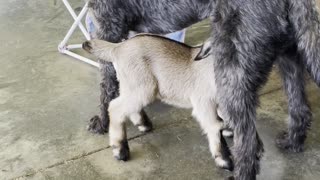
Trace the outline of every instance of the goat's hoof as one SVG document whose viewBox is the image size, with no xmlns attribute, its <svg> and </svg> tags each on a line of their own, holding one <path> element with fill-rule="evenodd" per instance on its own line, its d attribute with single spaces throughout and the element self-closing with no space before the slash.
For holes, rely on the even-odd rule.
<svg viewBox="0 0 320 180">
<path fill-rule="evenodd" d="M 142 115 L 143 121 L 142 119 L 142 124 L 138 125 L 138 128 L 140 132 L 144 132 L 144 133 L 152 131 L 153 127 L 153 125 L 151 121 L 145 112 L 143 111 Z"/>
<path fill-rule="evenodd" d="M 287 132 L 281 132 L 278 136 L 276 140 L 276 144 L 278 147 L 279 148 L 287 151 L 296 153 L 304 151 L 303 150 L 303 144 L 294 142 L 291 140 L 290 140 Z"/>
<path fill-rule="evenodd" d="M 122 141 L 120 147 L 113 147 L 113 154 L 116 159 L 120 161 L 128 161 L 130 158 L 130 152 L 128 144 L 128 141 L 126 140 L 124 141 Z"/>
<path fill-rule="evenodd" d="M 100 117 L 96 115 L 97 116 L 95 116 L 91 118 L 87 127 L 87 130 L 92 133 L 97 134 L 104 134 L 108 132 L 108 127 L 106 127 L 104 126 Z"/>
<path fill-rule="evenodd" d="M 229 171 L 233 171 L 234 168 L 232 160 L 230 158 L 226 159 L 224 159 L 220 156 L 219 156 L 215 158 L 215 162 L 217 166 L 221 168 Z"/>
<path fill-rule="evenodd" d="M 139 125 L 138 128 L 140 132 L 142 132 L 146 133 L 152 131 L 153 127 L 153 126 L 150 120 L 145 120 L 143 124 L 144 125 Z"/>
<path fill-rule="evenodd" d="M 152 129 L 152 125 L 151 127 L 149 126 L 139 125 L 141 126 L 138 126 L 139 131 L 145 133 L 152 131 L 153 127 Z"/>
</svg>

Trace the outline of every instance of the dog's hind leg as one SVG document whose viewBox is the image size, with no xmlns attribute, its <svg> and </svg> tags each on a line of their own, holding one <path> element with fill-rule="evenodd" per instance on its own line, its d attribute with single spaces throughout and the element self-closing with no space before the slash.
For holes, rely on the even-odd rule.
<svg viewBox="0 0 320 180">
<path fill-rule="evenodd" d="M 115 98 L 119 96 L 118 89 L 119 84 L 117 80 L 116 73 L 116 72 L 111 62 L 107 62 L 105 63 L 100 63 L 101 69 L 102 82 L 100 84 L 100 89 L 101 93 L 100 98 L 100 117 L 98 116 L 97 115 L 90 119 L 90 124 L 89 122 L 88 130 L 94 133 L 102 134 L 108 132 L 109 122 L 108 109 L 110 101 Z"/>
<path fill-rule="evenodd" d="M 94 133 L 102 134 L 108 132 L 109 122 L 108 109 L 110 101 L 119 96 L 118 87 L 119 89 L 119 84 L 117 80 L 116 71 L 112 63 L 99 60 L 102 79 L 100 86 L 101 95 L 100 96 L 100 112 L 101 110 L 100 116 L 94 116 L 90 121 L 89 125 L 88 130 Z M 92 13 L 93 11 L 95 26 L 96 24 L 96 34 L 95 36 L 99 39 L 104 40 L 115 43 L 119 42 L 128 35 L 128 31 L 127 27 L 123 22 L 123 17 L 119 15 L 114 17 L 108 12 L 101 11 L 100 6 L 93 6 Z M 104 12 L 104 14 L 100 14 L 97 12 Z"/>
<path fill-rule="evenodd" d="M 204 132 L 207 135 L 209 143 L 209 147 L 212 155 L 215 160 L 216 165 L 221 168 L 230 170 L 231 172 L 233 169 L 233 164 L 231 159 L 230 158 L 231 154 L 228 147 L 226 142 L 221 134 L 221 133 L 223 126 L 223 122 L 219 120 L 218 121 L 218 116 L 216 110 L 217 109 L 215 103 L 209 100 L 207 101 L 200 101 L 197 99 L 193 100 L 192 99 L 193 110 L 192 115 L 196 118 Z"/>
<path fill-rule="evenodd" d="M 288 131 L 281 133 L 277 140 L 277 145 L 281 148 L 291 151 L 295 152 L 299 152 L 303 150 L 303 145 L 306 138 L 307 130 L 311 126 L 312 115 L 308 101 L 306 97 L 305 90 L 304 70 L 302 62 L 299 60 L 298 55 L 288 55 L 279 58 L 278 63 L 280 71 L 283 81 L 285 90 L 288 97 L 288 108 L 289 114 Z"/>
<path fill-rule="evenodd" d="M 108 62 L 100 61 L 99 59 L 100 64 L 100 68 L 102 79 L 100 86 L 101 95 L 100 96 L 100 116 L 97 115 L 91 118 L 88 126 L 88 130 L 94 133 L 103 134 L 108 132 L 109 124 L 109 120 L 108 109 L 110 101 L 119 96 L 119 83 L 117 79 L 116 73 L 116 69 L 114 67 L 112 63 Z M 120 15 L 115 16 L 110 19 L 106 18 L 112 15 L 99 14 L 95 13 L 95 21 L 97 24 L 96 38 L 116 43 L 119 42 L 123 39 L 127 38 L 129 31 L 123 17 Z M 148 118 L 145 114 L 142 109 L 141 114 L 142 118 Z"/>
</svg>

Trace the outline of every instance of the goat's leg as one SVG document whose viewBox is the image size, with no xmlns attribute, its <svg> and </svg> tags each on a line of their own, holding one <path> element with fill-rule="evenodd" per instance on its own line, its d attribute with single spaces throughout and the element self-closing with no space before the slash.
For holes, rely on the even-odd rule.
<svg viewBox="0 0 320 180">
<path fill-rule="evenodd" d="M 130 117 L 133 117 L 133 115 L 139 115 L 143 107 L 153 101 L 152 97 L 148 99 L 147 97 L 151 97 L 153 96 L 148 96 L 148 92 L 144 91 L 143 95 L 139 95 L 139 91 L 135 92 L 131 92 L 132 94 L 125 95 L 121 95 L 115 99 L 110 102 L 109 110 L 110 120 L 109 133 L 110 141 L 110 145 L 113 149 L 113 154 L 116 159 L 125 161 L 129 159 L 129 149 L 125 125 L 125 121 Z M 151 94 L 154 92 L 150 90 Z M 139 119 L 142 121 L 143 123 L 143 119 Z"/>
<path fill-rule="evenodd" d="M 225 169 L 232 170 L 233 170 L 233 165 L 231 160 L 230 157 L 231 154 L 223 137 L 222 135 L 221 137 L 221 133 L 223 126 L 223 122 L 222 122 L 218 120 L 218 116 L 216 112 L 216 107 L 214 103 L 210 101 L 206 102 L 197 102 L 196 99 L 193 103 L 193 116 L 197 119 L 205 134 L 207 135 L 209 143 L 209 147 L 213 157 L 214 157 L 217 166 Z"/>
<path fill-rule="evenodd" d="M 124 98 L 118 97 L 110 102 L 110 105 L 108 110 L 109 112 L 110 117 L 109 136 L 110 146 L 112 147 L 114 156 L 116 159 L 126 161 L 129 159 L 129 149 L 126 132 L 125 122 L 127 117 L 127 113 L 125 105 Z"/>
<path fill-rule="evenodd" d="M 134 114 L 130 115 L 130 119 L 133 123 L 134 125 L 138 127 L 139 131 L 143 132 L 147 132 L 151 131 L 153 127 L 152 124 L 152 123 L 144 111 L 140 112 L 142 113 L 132 113 Z"/>
<path fill-rule="evenodd" d="M 304 141 L 305 141 L 307 133 L 307 129 L 311 126 L 312 115 L 305 92 L 305 85 L 303 64 L 299 60 L 296 54 L 291 56 L 287 55 L 280 58 L 278 62 L 279 67 L 282 77 L 284 85 L 285 90 L 288 97 L 288 108 L 289 114 L 288 131 L 280 134 L 277 140 L 277 145 L 281 148 L 289 150 L 295 152 L 299 152 L 303 150 Z"/>
<path fill-rule="evenodd" d="M 222 134 L 225 138 L 226 137 L 230 138 L 233 137 L 233 133 L 232 129 L 228 127 L 226 123 L 224 123 L 224 127 L 222 131 Z M 217 111 L 218 115 L 218 119 L 221 121 L 225 122 L 230 118 L 228 117 L 220 111 L 219 112 L 219 107 Z"/>
</svg>

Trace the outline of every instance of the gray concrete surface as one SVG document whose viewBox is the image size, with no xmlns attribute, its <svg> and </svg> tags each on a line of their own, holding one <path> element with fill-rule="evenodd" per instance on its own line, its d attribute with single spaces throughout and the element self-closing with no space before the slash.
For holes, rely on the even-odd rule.
<svg viewBox="0 0 320 180">
<path fill-rule="evenodd" d="M 108 145 L 108 137 L 90 134 L 86 129 L 87 122 L 90 117 L 98 112 L 99 98 L 99 74 L 97 69 L 58 53 L 56 47 L 72 23 L 72 19 L 60 1 L 56 0 L 32 0 L 26 1 L 18 0 L 0 1 L 0 179 L 74 179 L 78 180 L 113 179 L 220 179 L 231 174 L 215 167 L 214 162 L 210 155 L 206 139 L 201 133 L 199 126 L 191 117 L 189 110 L 176 109 L 159 103 L 154 104 L 146 110 L 153 121 L 155 130 L 148 134 L 140 134 L 135 127 L 129 126 L 129 132 L 132 160 L 126 163 L 116 161 L 112 157 L 112 153 Z M 308 83 L 308 95 L 314 114 L 314 121 L 306 145 L 305 153 L 295 154 L 285 153 L 280 151 L 275 147 L 274 140 L 278 132 L 286 127 L 287 108 L 286 98 L 281 89 L 280 79 L 277 74 L 273 73 L 267 85 L 261 93 L 261 106 L 258 111 L 257 125 L 265 145 L 266 152 L 262 162 L 261 174 L 258 178 L 262 180 L 315 180 L 320 179 L 320 117 L 319 89 L 312 83 Z M 203 22 L 188 29 L 187 44 L 199 44 L 204 37 L 208 35 L 208 22 Z M 80 42 L 84 40 L 78 32 L 71 42 Z M 79 0 L 70 0 L 76 9 L 84 2 Z"/>
</svg>

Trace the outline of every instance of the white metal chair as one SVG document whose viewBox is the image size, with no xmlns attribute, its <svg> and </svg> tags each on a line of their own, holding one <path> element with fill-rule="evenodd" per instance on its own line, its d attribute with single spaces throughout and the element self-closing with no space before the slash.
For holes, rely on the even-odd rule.
<svg viewBox="0 0 320 180">
<path fill-rule="evenodd" d="M 77 27 L 79 27 L 81 31 L 87 40 L 90 40 L 91 38 L 85 27 L 83 25 L 81 21 L 86 14 L 88 10 L 88 2 L 86 2 L 84 6 L 80 12 L 78 16 L 76 14 L 68 1 L 69 0 L 62 0 L 67 9 L 70 13 L 74 20 L 74 22 L 61 43 L 59 44 L 58 49 L 60 53 L 68 55 L 75 58 L 75 59 L 79 60 L 96 67 L 99 67 L 99 63 L 75 53 L 69 50 L 82 48 L 82 44 L 73 44 L 67 45 L 68 41 L 74 32 Z"/>
<path fill-rule="evenodd" d="M 59 44 L 58 49 L 60 53 L 68 55 L 76 59 L 91 65 L 99 68 L 100 66 L 98 62 L 92 60 L 75 53 L 69 50 L 76 49 L 80 49 L 82 48 L 82 44 L 72 44 L 68 45 L 67 43 L 77 27 L 79 27 L 81 31 L 87 40 L 91 40 L 91 37 L 87 30 L 83 25 L 81 21 L 85 16 L 87 14 L 88 8 L 88 2 L 86 2 L 84 6 L 80 12 L 78 16 L 76 14 L 68 1 L 69 0 L 62 0 L 67 9 L 70 13 L 74 20 L 74 22 L 61 43 Z M 166 35 L 168 37 L 177 41 L 184 42 L 185 34 L 185 29 L 183 30 Z"/>
</svg>

